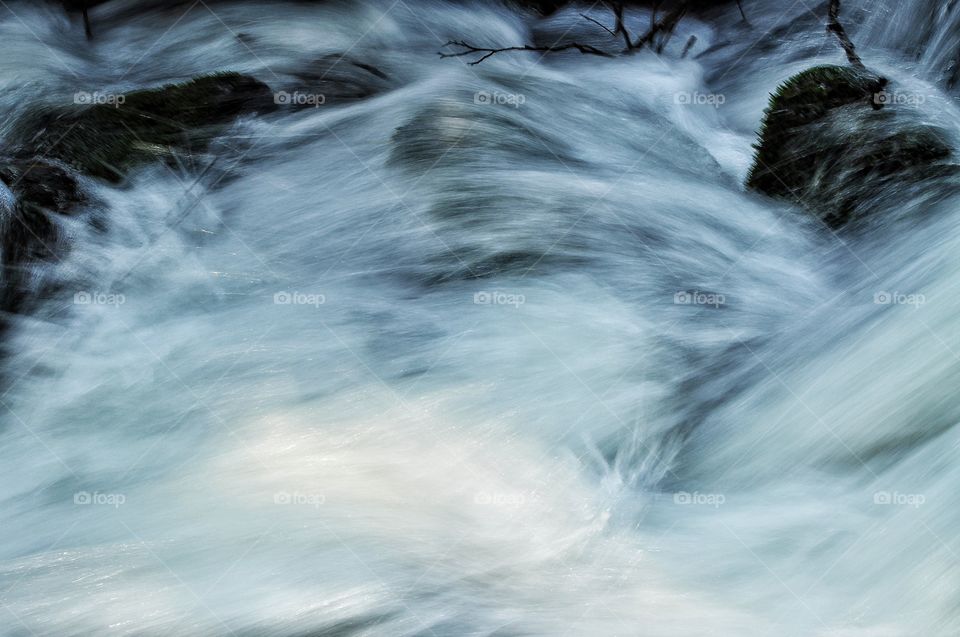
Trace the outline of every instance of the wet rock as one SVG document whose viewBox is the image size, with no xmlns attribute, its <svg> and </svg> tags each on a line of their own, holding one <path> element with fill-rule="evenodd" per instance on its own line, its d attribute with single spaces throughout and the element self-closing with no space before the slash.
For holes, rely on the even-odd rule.
<svg viewBox="0 0 960 637">
<path fill-rule="evenodd" d="M 267 111 L 273 108 L 273 95 L 268 86 L 249 76 L 229 72 L 196 78 L 188 82 L 123 94 L 104 96 L 91 95 L 89 100 L 97 103 L 64 109 L 48 109 L 28 115 L 15 126 L 14 153 L 20 156 L 41 156 L 58 160 L 88 175 L 115 182 L 121 180 L 129 169 L 173 151 L 202 151 L 223 128 L 242 114 Z"/>
<path fill-rule="evenodd" d="M 915 109 L 890 102 L 888 81 L 871 73 L 841 66 L 819 66 L 797 74 L 781 86 L 771 98 L 760 133 L 753 165 L 747 180 L 747 187 L 762 193 L 791 200 L 810 210 L 831 228 L 838 228 L 884 206 L 883 202 L 894 190 L 938 179 L 955 173 L 957 167 L 945 161 L 953 155 L 943 131 L 922 120 Z"/>
<path fill-rule="evenodd" d="M 222 73 L 166 86 L 119 95 L 90 97 L 87 104 L 76 104 L 68 108 L 40 108 L 15 123 L 6 156 L 0 156 L 0 312 L 26 312 L 32 299 L 45 296 L 44 264 L 62 259 L 70 245 L 63 231 L 63 218 L 80 214 L 90 203 L 81 184 L 82 174 L 114 182 L 122 180 L 129 169 L 145 162 L 167 157 L 174 152 L 200 152 L 228 125 L 242 114 L 271 110 L 274 106 L 270 88 L 256 79 L 235 73 Z M 97 217 L 87 219 L 97 227 Z"/>
<path fill-rule="evenodd" d="M 67 167 L 42 159 L 0 158 L 0 285 L 0 312 L 19 312 L 38 286 L 40 277 L 35 264 L 62 258 L 65 242 L 59 230 L 58 217 L 76 215 L 88 200 L 73 173 Z"/>
<path fill-rule="evenodd" d="M 0 158 L 0 179 L 10 196 L 14 197 L 16 203 L 31 209 L 67 215 L 72 214 L 78 204 L 83 202 L 86 198 L 77 181 L 77 177 L 66 168 L 44 159 Z"/>
</svg>

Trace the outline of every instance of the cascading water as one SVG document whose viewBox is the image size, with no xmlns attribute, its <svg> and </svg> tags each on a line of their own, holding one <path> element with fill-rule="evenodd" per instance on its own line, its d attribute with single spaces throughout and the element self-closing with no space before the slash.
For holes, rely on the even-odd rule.
<svg viewBox="0 0 960 637">
<path fill-rule="evenodd" d="M 960 519 L 959 404 L 960 202 L 949 187 L 933 203 L 905 188 L 859 233 L 834 233 L 791 205 L 743 191 L 756 133 L 771 90 L 798 70 L 844 57 L 823 29 L 822 7 L 744 1 L 748 26 L 735 8 L 683 20 L 667 51 L 610 59 L 573 54 L 502 54 L 474 66 L 435 55 L 446 40 L 512 44 L 567 31 L 572 39 L 606 37 L 573 9 L 541 21 L 495 4 L 402 0 L 396 3 L 198 3 L 137 12 L 111 2 L 93 12 L 94 41 L 53 7 L 25 2 L 0 8 L 0 105 L 8 127 L 28 107 L 67 100 L 77 91 L 120 93 L 226 69 L 252 74 L 277 90 L 291 90 L 316 61 L 349 56 L 335 77 L 356 95 L 306 109 L 243 118 L 203 156 L 136 169 L 122 187 L 87 179 L 88 211 L 59 223 L 69 249 L 49 263 L 31 265 L 38 300 L 7 328 L 0 409 L 0 635 L 206 635 L 351 636 L 690 635 L 945 636 L 960 633 L 960 547 L 953 532 Z M 957 4 L 880 2 L 852 5 L 851 31 L 864 59 L 918 98 L 916 108 L 959 149 L 960 116 L 945 72 L 957 53 Z M 690 35 L 698 36 L 691 55 L 679 57 Z M 650 15 L 631 10 L 637 31 Z"/>
<path fill-rule="evenodd" d="M 922 74 L 953 89 L 960 79 L 960 4 L 954 1 L 913 0 L 908 2 L 895 2 L 881 3 L 859 2 L 859 7 L 864 13 L 863 25 L 859 32 L 865 45 L 900 52 L 908 60 L 916 64 Z"/>
</svg>

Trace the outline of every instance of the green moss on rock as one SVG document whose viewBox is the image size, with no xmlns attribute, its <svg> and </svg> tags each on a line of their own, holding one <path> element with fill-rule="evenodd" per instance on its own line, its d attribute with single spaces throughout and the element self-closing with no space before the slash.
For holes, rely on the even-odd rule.
<svg viewBox="0 0 960 637">
<path fill-rule="evenodd" d="M 27 131 L 29 136 L 18 140 L 18 154 L 48 157 L 61 161 L 83 173 L 110 181 L 119 181 L 130 168 L 176 149 L 192 151 L 203 150 L 214 136 L 241 114 L 269 110 L 273 103 L 269 87 L 252 77 L 229 72 L 200 77 L 184 83 L 127 93 L 114 104 L 99 104 L 33 113 L 15 127 L 16 131 Z"/>
<path fill-rule="evenodd" d="M 862 211 L 875 208 L 879 199 L 889 193 L 888 186 L 924 181 L 954 172 L 956 167 L 942 162 L 952 154 L 942 132 L 896 105 L 886 105 L 879 97 L 888 85 L 886 80 L 870 73 L 840 66 L 818 66 L 802 72 L 789 79 L 772 95 L 760 133 L 753 165 L 747 180 L 747 187 L 762 193 L 795 201 L 814 212 L 831 227 L 840 227 L 860 215 Z"/>
<path fill-rule="evenodd" d="M 802 72 L 788 79 L 771 97 L 760 132 L 753 165 L 747 181 L 747 187 L 772 195 L 785 195 L 800 188 L 806 183 L 810 167 L 796 164 L 800 159 L 790 149 L 804 133 L 803 127 L 824 117 L 833 109 L 857 103 L 872 109 L 873 97 L 885 87 L 885 80 L 848 67 L 832 66 L 818 66 Z"/>
</svg>

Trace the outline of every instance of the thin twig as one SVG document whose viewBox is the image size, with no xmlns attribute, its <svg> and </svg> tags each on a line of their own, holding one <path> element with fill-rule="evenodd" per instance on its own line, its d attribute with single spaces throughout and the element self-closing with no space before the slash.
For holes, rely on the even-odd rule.
<svg viewBox="0 0 960 637">
<path fill-rule="evenodd" d="M 748 19 L 747 18 L 741 3 L 741 0 L 736 0 L 737 5 L 743 21 L 744 22 L 748 25 L 750 24 Z"/>
<path fill-rule="evenodd" d="M 552 46 L 537 46 L 527 45 L 495 48 L 477 47 L 463 41 L 449 41 L 443 46 L 458 46 L 464 48 L 464 51 L 453 53 L 438 52 L 441 58 L 461 57 L 473 54 L 484 53 L 480 58 L 469 63 L 469 65 L 477 65 L 494 55 L 502 52 L 517 51 L 556 52 L 575 49 L 582 54 L 596 55 L 604 57 L 614 57 L 614 56 L 593 46 L 574 42 L 562 45 Z"/>
<path fill-rule="evenodd" d="M 839 19 L 840 8 L 841 3 L 840 0 L 831 0 L 829 8 L 829 21 L 827 26 L 827 30 L 835 34 L 844 50 L 851 65 L 861 70 L 867 70 L 861 59 L 857 54 L 854 45 L 847 35 L 845 30 Z"/>
<path fill-rule="evenodd" d="M 596 24 L 613 36 L 616 36 L 616 32 L 610 29 L 597 20 L 591 17 L 584 14 L 579 14 L 585 19 Z"/>
</svg>

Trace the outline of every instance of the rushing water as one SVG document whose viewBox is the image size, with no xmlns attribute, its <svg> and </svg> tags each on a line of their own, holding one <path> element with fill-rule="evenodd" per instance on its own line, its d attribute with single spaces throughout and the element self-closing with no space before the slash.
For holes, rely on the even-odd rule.
<svg viewBox="0 0 960 637">
<path fill-rule="evenodd" d="M 6 334 L 0 438 L 0 635 L 478 636 L 689 635 L 948 636 L 960 633 L 960 463 L 960 331 L 960 204 L 949 190 L 935 202 L 913 198 L 908 185 L 857 232 L 832 233 L 799 210 L 742 190 L 767 95 L 784 78 L 816 62 L 842 62 L 841 50 L 823 31 L 824 6 L 776 1 L 744 2 L 751 26 L 735 10 L 685 20 L 665 54 L 608 59 L 573 54 L 503 54 L 474 67 L 435 55 L 448 38 L 509 44 L 568 35 L 602 43 L 607 36 L 572 10 L 539 23 L 495 5 L 401 0 L 395 3 L 187 3 L 140 13 L 108 5 L 93 11 L 95 41 L 55 8 L 31 2 L 0 7 L 0 105 L 7 121 L 33 104 L 70 101 L 76 91 L 116 94 L 225 68 L 251 73 L 278 90 L 296 91 L 303 73 L 352 86 L 359 97 L 240 121 L 207 155 L 138 170 L 124 188 L 89 182 L 95 203 L 85 216 L 62 221 L 71 249 L 35 276 L 59 284 Z M 867 64 L 884 72 L 959 148 L 960 116 L 949 86 L 958 44 L 956 2 L 850 2 L 850 30 Z M 679 52 L 691 33 L 699 39 L 685 60 Z M 637 9 L 635 29 L 650 19 Z"/>
</svg>

